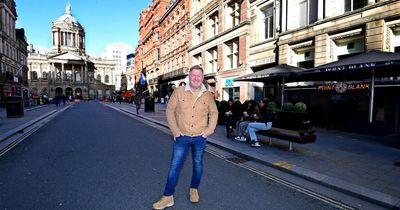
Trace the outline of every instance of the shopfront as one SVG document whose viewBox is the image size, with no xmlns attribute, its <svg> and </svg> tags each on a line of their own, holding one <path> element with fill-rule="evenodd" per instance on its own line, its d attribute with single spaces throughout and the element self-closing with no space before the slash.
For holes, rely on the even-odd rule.
<svg viewBox="0 0 400 210">
<path fill-rule="evenodd" d="M 300 81 L 308 81 L 303 84 L 314 84 L 313 86 L 303 87 L 300 85 L 287 87 L 285 98 L 289 101 L 300 100 L 305 101 L 309 108 L 309 112 L 314 116 L 313 124 L 325 127 L 345 130 L 354 132 L 381 136 L 400 131 L 399 119 L 400 101 L 400 54 L 396 53 L 376 51 L 371 51 L 349 57 L 330 63 L 303 71 L 297 74 L 295 80 Z"/>
<path fill-rule="evenodd" d="M 223 100 L 227 101 L 231 99 L 236 100 L 240 100 L 240 85 L 239 83 L 234 81 L 234 78 L 223 78 L 222 81 L 222 100 Z"/>
<path fill-rule="evenodd" d="M 307 106 L 314 126 L 331 129 L 343 130 L 352 132 L 376 135 L 382 136 L 388 134 L 400 131 L 399 117 L 400 103 L 400 80 L 377 80 L 375 85 L 374 108 L 372 116 L 372 123 L 369 123 L 369 114 L 371 90 L 371 85 L 370 81 L 356 81 L 317 83 L 310 82 L 300 86 L 286 87 L 285 92 L 284 100 L 291 103 L 304 102 Z"/>
<path fill-rule="evenodd" d="M 381 136 L 400 132 L 400 54 L 396 53 L 376 51 L 370 51 L 349 57 L 330 63 L 309 69 L 288 74 L 281 71 L 274 75 L 264 76 L 253 74 L 254 78 L 250 75 L 243 79 L 245 81 L 260 81 L 261 77 L 266 85 L 276 83 L 276 88 L 281 89 L 282 97 L 281 103 L 289 102 L 294 103 L 299 102 L 303 102 L 307 105 L 307 109 L 311 116 L 313 125 L 330 129 L 338 129 L 365 134 Z M 270 69 L 277 67 L 273 67 L 264 71 L 270 71 Z"/>
</svg>

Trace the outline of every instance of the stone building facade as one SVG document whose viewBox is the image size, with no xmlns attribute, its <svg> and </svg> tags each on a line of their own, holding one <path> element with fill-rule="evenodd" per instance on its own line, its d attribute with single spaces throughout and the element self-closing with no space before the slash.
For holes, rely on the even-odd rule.
<svg viewBox="0 0 400 210">
<path fill-rule="evenodd" d="M 281 105 L 285 102 L 295 103 L 301 101 L 307 104 L 316 124 L 357 128 L 372 128 L 366 119 L 375 122 L 374 126 L 381 127 L 381 134 L 400 129 L 400 77 L 395 75 L 385 78 L 375 78 L 378 82 L 374 89 L 375 101 L 371 102 L 371 92 L 363 91 L 340 93 L 316 92 L 316 84 L 333 82 L 338 83 L 345 82 L 356 84 L 368 82 L 363 78 L 357 78 L 357 74 L 351 77 L 358 81 L 305 81 L 288 84 L 281 81 L 234 81 L 238 77 L 285 64 L 306 69 L 312 68 L 374 50 L 386 52 L 400 52 L 400 2 L 396 0 L 345 0 L 341 1 L 333 0 L 203 0 L 183 3 L 183 1 L 170 1 L 166 10 L 158 21 L 146 21 L 143 30 L 148 30 L 145 37 L 141 35 L 142 41 L 156 33 L 152 33 L 149 29 L 160 28 L 161 33 L 154 45 L 143 45 L 144 42 L 139 42 L 138 48 L 158 49 L 157 44 L 161 44 L 161 58 L 155 57 L 156 53 L 151 53 L 144 59 L 138 55 L 136 62 L 142 64 L 143 70 L 151 66 L 149 83 L 155 88 L 163 80 L 169 85 L 178 86 L 188 72 L 178 70 L 197 64 L 204 68 L 206 80 L 215 94 L 216 100 L 226 100 L 233 99 L 243 101 L 249 99 L 259 100 L 267 97 Z M 185 21 L 179 16 L 184 12 L 189 14 L 189 22 Z M 185 9 L 173 10 L 179 5 L 185 5 Z M 145 13 L 153 11 L 154 7 L 149 7 Z M 161 92 L 169 92 L 159 85 Z M 184 44 L 187 40 L 188 49 Z M 182 39 L 182 33 L 187 37 Z M 141 24 L 144 20 L 141 15 Z"/>
<path fill-rule="evenodd" d="M 237 77 L 251 72 L 248 65 L 249 61 L 249 31 L 250 21 L 248 11 L 249 1 L 233 0 L 226 1 L 216 0 L 210 0 L 206 1 L 197 1 L 191 7 L 191 12 L 190 23 L 191 33 L 189 55 L 190 65 L 200 64 L 205 70 L 205 76 L 206 80 L 215 93 L 216 100 L 227 100 L 231 99 L 244 101 L 249 98 L 249 93 L 252 94 L 253 89 L 248 88 L 254 84 L 235 82 L 232 80 Z"/>
<path fill-rule="evenodd" d="M 46 96 L 52 98 L 59 96 L 73 97 L 79 99 L 93 99 L 111 95 L 115 88 L 112 84 L 112 77 L 115 66 L 112 60 L 108 60 L 100 58 L 93 58 L 86 54 L 85 49 L 85 34 L 84 27 L 72 16 L 70 4 L 67 4 L 64 15 L 53 21 L 51 30 L 52 34 L 52 46 L 51 51 L 47 53 L 37 52 L 33 51 L 29 53 L 28 63 L 29 67 L 29 84 L 32 94 L 37 97 L 42 96 Z"/>
<path fill-rule="evenodd" d="M 16 5 L 14 0 L 5 0 L 0 2 L 0 101 L 3 101 L 5 96 L 23 96 L 27 98 L 28 79 L 27 76 L 28 72 L 27 63 L 27 59 L 28 55 L 27 50 L 28 45 L 25 34 L 24 29 L 15 29 L 17 17 Z"/>
<path fill-rule="evenodd" d="M 347 0 L 343 1 L 327 0 L 298 0 L 290 1 L 256 0 L 250 2 L 251 29 L 250 34 L 250 69 L 256 71 L 283 64 L 309 69 L 371 51 L 400 52 L 400 2 L 393 0 L 369 0 L 365 1 Z M 384 135 L 400 129 L 400 77 L 394 76 L 383 78 L 374 78 L 376 85 L 374 89 L 374 97 L 371 96 L 371 89 L 365 90 L 349 90 L 343 93 L 335 91 L 317 91 L 318 84 L 342 84 L 355 85 L 359 84 L 369 86 L 372 80 L 352 75 L 352 80 L 342 76 L 342 80 L 336 81 L 308 81 L 286 84 L 283 101 L 294 103 L 300 101 L 306 103 L 314 125 L 335 128 L 364 133 L 372 133 L 376 135 Z M 271 87 L 264 86 L 265 92 L 277 98 L 279 86 Z"/>
<path fill-rule="evenodd" d="M 342 1 L 328 0 L 295 0 L 291 1 L 273 0 L 228 0 L 180 1 L 168 1 L 167 10 L 163 12 L 160 1 L 154 1 L 152 5 L 142 12 L 140 21 L 141 27 L 136 61 L 138 69 L 145 70 L 149 84 L 155 90 L 158 82 L 165 80 L 169 85 L 181 82 L 186 72 L 181 69 L 196 64 L 204 66 L 207 81 L 215 92 L 216 100 L 238 99 L 242 101 L 249 99 L 259 99 L 276 94 L 276 88 L 267 86 L 259 82 L 237 82 L 233 80 L 237 77 L 281 64 L 287 64 L 298 67 L 309 68 L 331 62 L 349 56 L 374 49 L 384 51 L 398 51 L 399 47 L 398 13 L 399 3 L 393 0 L 369 0 L 365 1 L 347 0 Z M 183 13 L 189 14 L 189 22 L 185 22 Z M 158 16 L 162 15 L 160 19 L 155 19 L 156 12 Z M 180 8 L 179 12 L 174 8 Z"/>
</svg>

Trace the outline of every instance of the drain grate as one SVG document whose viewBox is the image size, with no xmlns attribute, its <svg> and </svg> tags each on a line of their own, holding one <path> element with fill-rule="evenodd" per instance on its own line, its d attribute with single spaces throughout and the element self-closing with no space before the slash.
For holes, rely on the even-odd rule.
<svg viewBox="0 0 400 210">
<path fill-rule="evenodd" d="M 242 158 L 236 157 L 232 157 L 230 158 L 226 158 L 226 160 L 227 160 L 234 163 L 239 164 L 247 162 L 248 160 Z"/>
</svg>

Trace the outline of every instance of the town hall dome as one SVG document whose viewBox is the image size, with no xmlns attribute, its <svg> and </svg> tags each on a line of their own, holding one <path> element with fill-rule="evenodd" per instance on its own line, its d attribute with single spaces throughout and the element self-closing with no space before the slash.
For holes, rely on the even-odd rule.
<svg viewBox="0 0 400 210">
<path fill-rule="evenodd" d="M 82 25 L 77 21 L 75 17 L 72 16 L 71 7 L 69 3 L 68 3 L 65 10 L 65 14 L 61 16 L 56 20 L 53 23 L 53 25 L 65 25 L 65 24 L 69 25 L 73 25 L 73 26 L 82 28 Z"/>
</svg>

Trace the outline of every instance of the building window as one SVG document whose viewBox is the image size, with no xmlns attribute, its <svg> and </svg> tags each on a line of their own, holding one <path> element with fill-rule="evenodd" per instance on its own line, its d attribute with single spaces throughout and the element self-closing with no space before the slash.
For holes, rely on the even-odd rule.
<svg viewBox="0 0 400 210">
<path fill-rule="evenodd" d="M 194 55 L 193 60 L 193 65 L 201 65 L 201 59 L 202 61 L 201 53 L 197 53 L 199 54 Z"/>
<path fill-rule="evenodd" d="M 106 75 L 105 78 L 105 83 L 109 83 L 109 75 Z"/>
<path fill-rule="evenodd" d="M 160 32 L 156 32 L 156 40 L 160 40 Z"/>
<path fill-rule="evenodd" d="M 218 53 L 217 48 L 213 48 L 213 49 L 208 50 L 208 65 L 207 67 L 208 73 L 213 73 L 217 71 L 218 59 Z"/>
<path fill-rule="evenodd" d="M 56 75 L 56 80 L 62 80 L 61 71 L 58 71 Z"/>
<path fill-rule="evenodd" d="M 317 8 L 318 10 L 317 4 L 318 0 L 304 0 L 299 3 L 299 26 L 301 27 L 310 24 L 314 23 L 317 19 Z"/>
<path fill-rule="evenodd" d="M 225 66 L 231 69 L 233 68 L 237 68 L 239 65 L 239 42 L 237 39 L 226 43 L 226 59 Z"/>
<path fill-rule="evenodd" d="M 344 2 L 344 8 L 345 12 L 352 11 L 363 7 L 367 5 L 367 0 L 344 0 L 345 4 Z"/>
<path fill-rule="evenodd" d="M 199 44 L 201 43 L 202 29 L 202 24 L 200 23 L 196 25 L 195 28 L 195 45 Z"/>
<path fill-rule="evenodd" d="M 216 36 L 218 33 L 218 28 L 219 22 L 218 11 L 209 16 L 209 38 Z"/>
<path fill-rule="evenodd" d="M 48 73 L 47 72 L 43 72 L 42 75 L 42 80 L 46 81 L 48 78 Z"/>
<path fill-rule="evenodd" d="M 227 28 L 231 28 L 239 24 L 240 20 L 240 2 L 238 1 L 233 1 L 227 4 L 226 12 L 228 14 L 226 15 L 227 23 L 226 21 Z"/>
<path fill-rule="evenodd" d="M 160 52 L 160 48 L 157 48 L 156 51 L 156 59 L 157 61 L 160 60 L 161 55 Z"/>
<path fill-rule="evenodd" d="M 273 7 L 271 6 L 269 6 L 263 9 L 262 10 L 264 26 L 264 39 L 274 38 L 273 37 L 273 31 L 274 33 L 273 26 Z"/>
<path fill-rule="evenodd" d="M 392 53 L 393 52 L 399 52 L 398 49 L 399 51 L 400 41 L 400 27 L 395 27 L 397 28 L 391 28 L 390 40 L 391 42 L 390 44 L 391 48 Z M 396 50 L 397 48 L 397 51 Z"/>
<path fill-rule="evenodd" d="M 32 71 L 32 81 L 37 81 L 38 77 L 38 75 L 36 71 Z"/>
<path fill-rule="evenodd" d="M 99 74 L 97 74 L 97 80 L 100 81 L 101 81 L 101 75 Z"/>
<path fill-rule="evenodd" d="M 67 81 L 71 81 L 72 79 L 72 73 L 71 72 L 67 72 L 66 75 L 66 79 Z"/>
</svg>

